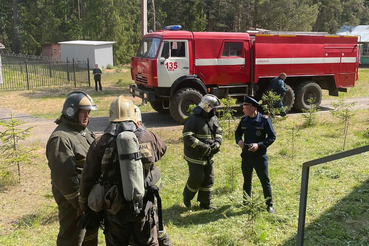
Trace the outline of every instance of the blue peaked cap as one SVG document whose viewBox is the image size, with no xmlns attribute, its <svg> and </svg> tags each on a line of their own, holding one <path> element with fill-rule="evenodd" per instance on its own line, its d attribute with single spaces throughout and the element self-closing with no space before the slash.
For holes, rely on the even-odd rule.
<svg viewBox="0 0 369 246">
<path fill-rule="evenodd" d="M 244 101 L 243 105 L 251 105 L 257 108 L 257 107 L 261 106 L 260 105 L 254 98 L 247 96 L 244 97 Z"/>
</svg>

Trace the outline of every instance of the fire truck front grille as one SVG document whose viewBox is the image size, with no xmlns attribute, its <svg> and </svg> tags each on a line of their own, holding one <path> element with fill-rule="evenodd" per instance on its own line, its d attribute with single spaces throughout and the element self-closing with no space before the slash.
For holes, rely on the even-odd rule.
<svg viewBox="0 0 369 246">
<path fill-rule="evenodd" d="M 146 79 L 148 78 L 139 74 L 138 74 L 135 76 L 136 82 L 145 83 L 147 84 L 148 80 Z"/>
</svg>

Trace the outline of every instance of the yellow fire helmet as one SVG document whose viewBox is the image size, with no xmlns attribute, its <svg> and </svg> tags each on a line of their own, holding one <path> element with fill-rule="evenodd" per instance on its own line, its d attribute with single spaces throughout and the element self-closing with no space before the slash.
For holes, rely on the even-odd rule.
<svg viewBox="0 0 369 246">
<path fill-rule="evenodd" d="M 109 120 L 110 122 L 114 122 L 131 121 L 136 122 L 136 117 L 135 106 L 131 100 L 125 99 L 121 94 L 116 100 L 111 103 L 109 110 Z"/>
<path fill-rule="evenodd" d="M 75 117 L 77 112 L 82 109 L 91 110 L 97 110 L 97 108 L 94 102 L 90 96 L 86 93 L 82 91 L 74 91 L 69 94 L 66 99 L 64 103 L 62 112 L 63 116 L 67 118 L 72 119 Z"/>
</svg>

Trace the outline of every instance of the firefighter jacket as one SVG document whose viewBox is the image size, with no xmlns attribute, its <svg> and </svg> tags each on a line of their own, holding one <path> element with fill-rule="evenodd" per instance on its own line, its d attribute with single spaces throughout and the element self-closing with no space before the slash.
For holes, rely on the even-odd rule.
<svg viewBox="0 0 369 246">
<path fill-rule="evenodd" d="M 86 155 L 91 143 L 94 141 L 95 137 L 93 133 L 79 124 L 68 121 L 61 117 L 56 122 L 58 125 L 51 135 L 47 143 L 46 150 L 46 154 L 51 172 L 52 185 L 78 210 L 81 210 L 78 202 L 79 190 L 79 182 L 80 176 L 85 164 Z"/>
<path fill-rule="evenodd" d="M 118 123 L 111 123 L 104 132 L 104 134 L 96 139 L 91 146 L 87 154 L 86 165 L 83 171 L 80 187 L 80 199 L 79 201 L 83 210 L 88 209 L 87 204 L 87 199 L 92 187 L 103 173 L 104 174 L 107 166 L 112 155 L 114 148 L 116 148 L 116 136 L 121 132 L 127 130 L 133 131 L 136 135 L 140 144 L 140 150 L 143 150 L 141 162 L 149 169 L 144 173 L 148 176 L 148 170 L 154 169 L 154 162 L 160 160 L 165 153 L 167 148 L 164 142 L 155 134 L 148 131 L 137 129 L 133 122 L 122 122 Z M 116 182 L 116 177 L 114 165 L 109 169 L 109 173 L 107 175 L 109 184 L 112 184 Z M 112 162 L 117 163 L 119 162 L 115 157 Z M 150 149 L 152 153 L 148 153 Z M 118 176 L 119 174 L 119 170 L 117 170 Z M 158 180 L 161 179 L 159 175 Z"/>
<path fill-rule="evenodd" d="M 209 158 L 209 151 L 211 151 L 211 146 L 216 143 L 220 147 L 222 140 L 222 129 L 218 119 L 215 115 L 208 119 L 201 113 L 198 114 L 193 114 L 188 117 L 185 122 L 183 130 L 184 152 L 184 159 L 189 162 L 202 165 L 207 165 Z"/>
<path fill-rule="evenodd" d="M 138 129 L 133 133 L 135 133 L 139 142 L 140 146 L 140 151 L 142 155 L 142 156 L 141 160 L 145 167 L 146 175 L 148 170 L 152 170 L 155 162 L 159 161 L 165 153 L 167 149 L 167 147 L 165 144 L 155 133 L 148 131 L 140 129 Z"/>
</svg>

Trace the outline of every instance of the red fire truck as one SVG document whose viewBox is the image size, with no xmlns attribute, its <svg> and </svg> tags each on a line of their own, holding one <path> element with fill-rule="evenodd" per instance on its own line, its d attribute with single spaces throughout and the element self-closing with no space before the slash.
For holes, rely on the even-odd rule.
<svg viewBox="0 0 369 246">
<path fill-rule="evenodd" d="M 244 95 L 250 95 L 259 100 L 264 92 L 268 87 L 270 80 L 284 71 L 287 75 L 286 83 L 288 91 L 284 99 L 284 104 L 288 111 L 293 107 L 299 110 L 309 108 L 308 99 L 313 98 L 314 104 L 319 106 L 322 98 L 322 89 L 329 90 L 329 95 L 338 96 L 339 91 L 346 92 L 348 87 L 353 87 L 358 77 L 359 54 L 358 37 L 329 35 L 322 36 L 314 35 L 284 35 L 262 34 L 249 35 L 248 33 L 220 32 L 201 32 L 163 30 L 145 34 L 140 43 L 136 56 L 131 59 L 131 74 L 135 84 L 130 85 L 130 93 L 150 103 L 157 112 L 168 113 L 179 123 L 184 123 L 183 117 L 189 114 L 187 110 L 190 104 L 198 104 L 204 94 L 210 93 L 222 98 L 230 96 L 237 99 L 238 104 L 242 102 Z"/>
</svg>

